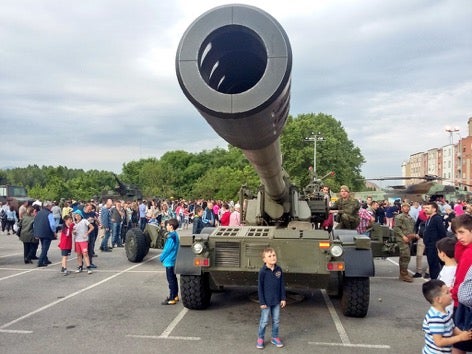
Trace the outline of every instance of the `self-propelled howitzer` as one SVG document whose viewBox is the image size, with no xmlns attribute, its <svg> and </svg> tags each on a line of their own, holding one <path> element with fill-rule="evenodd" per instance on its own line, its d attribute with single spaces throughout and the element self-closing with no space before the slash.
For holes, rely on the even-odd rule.
<svg viewBox="0 0 472 354">
<path fill-rule="evenodd" d="M 229 143 L 240 148 L 256 170 L 263 184 L 255 199 L 244 198 L 241 192 L 242 226 L 206 228 L 200 234 L 187 236 L 182 233 L 175 269 L 180 276 L 180 290 L 183 306 L 192 309 L 204 309 L 210 305 L 212 291 L 232 286 L 256 287 L 258 271 L 262 265 L 261 252 L 267 247 L 274 248 L 285 275 L 286 287 L 292 289 L 326 289 L 328 294 L 341 296 L 342 311 L 346 316 L 363 317 L 367 314 L 369 303 L 369 277 L 374 275 L 374 269 L 370 239 L 351 230 L 343 230 L 333 233 L 313 228 L 314 216 L 327 215 L 327 201 L 316 190 L 302 196 L 290 182 L 282 166 L 279 138 L 288 115 L 290 94 L 292 54 L 288 37 L 282 27 L 272 16 L 257 8 L 245 5 L 225 5 L 213 9 L 198 17 L 185 32 L 178 47 L 176 58 L 177 77 L 183 92 L 215 131 Z M 134 262 L 141 261 L 148 251 L 150 240 L 138 229 L 132 229 L 127 233 L 126 243 L 128 259 Z"/>
<path fill-rule="evenodd" d="M 179 83 L 185 95 L 217 133 L 229 143 L 240 148 L 257 172 L 263 185 L 256 199 L 242 201 L 244 227 L 218 227 L 205 230 L 200 235 L 182 236 L 175 270 L 180 274 L 181 295 L 185 308 L 202 309 L 209 306 L 212 290 L 230 286 L 257 286 L 257 271 L 262 264 L 260 255 L 263 249 L 270 246 L 277 251 L 288 288 L 323 288 L 336 295 L 343 293 L 342 307 L 345 315 L 362 317 L 367 314 L 369 299 L 369 277 L 374 273 L 372 255 L 368 238 L 355 236 L 350 230 L 341 238 L 322 230 L 314 230 L 312 226 L 312 213 L 306 199 L 300 197 L 283 170 L 279 138 L 288 116 L 292 65 L 292 52 L 288 37 L 281 25 L 270 15 L 255 7 L 243 5 L 226 5 L 211 10 L 198 17 L 185 32 L 178 47 L 176 58 L 176 70 Z"/>
</svg>

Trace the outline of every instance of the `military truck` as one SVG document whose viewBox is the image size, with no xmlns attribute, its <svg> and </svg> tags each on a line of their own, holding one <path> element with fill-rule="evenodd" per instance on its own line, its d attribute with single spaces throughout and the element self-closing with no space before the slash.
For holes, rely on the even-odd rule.
<svg viewBox="0 0 472 354">
<path fill-rule="evenodd" d="M 326 289 L 329 294 L 341 297 L 342 313 L 347 316 L 364 317 L 368 311 L 370 295 L 370 277 L 374 275 L 373 251 L 382 256 L 396 254 L 394 239 L 390 231 L 381 227 L 373 233 L 374 239 L 360 235 L 354 230 L 337 230 L 329 232 L 312 228 L 314 222 L 327 218 L 329 212 L 327 199 L 311 185 L 301 194 L 282 167 L 282 162 L 279 137 L 285 124 L 289 110 L 292 58 L 289 40 L 283 28 L 272 16 L 257 8 L 245 5 L 225 5 L 206 12 L 193 22 L 182 37 L 176 54 L 176 70 L 179 83 L 184 93 L 213 129 L 230 144 L 241 149 L 260 177 L 261 185 L 254 199 L 247 198 L 248 193 L 240 192 L 242 226 L 207 228 L 197 235 L 181 236 L 175 271 L 180 275 L 181 300 L 186 308 L 200 310 L 209 307 L 213 291 L 234 286 L 243 287 L 257 287 L 258 272 L 262 264 L 261 253 L 265 247 L 273 247 L 278 254 L 279 264 L 284 270 L 287 289 Z M 138 246 L 147 243 L 146 238 L 138 230 L 131 230 L 127 237 L 133 240 L 129 243 L 144 257 L 147 250 Z"/>
</svg>

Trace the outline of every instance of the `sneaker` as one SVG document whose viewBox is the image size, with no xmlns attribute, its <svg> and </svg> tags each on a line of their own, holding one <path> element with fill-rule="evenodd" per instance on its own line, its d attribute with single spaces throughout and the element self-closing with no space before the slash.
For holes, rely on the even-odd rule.
<svg viewBox="0 0 472 354">
<path fill-rule="evenodd" d="M 264 349 L 264 340 L 263 338 L 259 338 L 257 339 L 256 348 L 259 349 Z"/>
<path fill-rule="evenodd" d="M 92 263 L 93 264 L 90 264 L 89 268 L 90 268 L 94 269 L 98 267 L 96 265 Z"/>
<path fill-rule="evenodd" d="M 88 274 L 92 274 L 93 272 L 91 268 L 92 267 L 87 267 L 87 272 Z"/>
<path fill-rule="evenodd" d="M 426 279 L 430 279 L 430 274 L 429 273 L 425 273 L 424 278 Z"/>
<path fill-rule="evenodd" d="M 275 337 L 277 338 L 272 338 L 271 341 L 272 344 L 279 348 L 283 347 L 284 345 L 280 339 L 279 337 Z"/>
<path fill-rule="evenodd" d="M 63 272 L 67 270 L 67 269 L 63 267 L 61 267 L 61 273 L 65 273 Z"/>
<path fill-rule="evenodd" d="M 178 296 L 176 296 L 172 299 L 176 302 L 180 302 L 178 301 L 180 300 Z M 171 300 L 171 297 L 169 296 L 167 297 L 166 297 L 165 301 L 167 301 Z"/>
<path fill-rule="evenodd" d="M 81 273 L 83 270 L 84 269 L 80 266 L 76 268 L 78 269 L 75 270 L 75 273 Z"/>
<path fill-rule="evenodd" d="M 173 305 L 177 304 L 177 301 L 173 299 L 168 299 L 164 300 L 161 304 L 164 305 Z"/>
<path fill-rule="evenodd" d="M 68 276 L 70 273 L 66 268 L 63 272 L 63 274 L 64 276 Z"/>
<path fill-rule="evenodd" d="M 417 272 L 411 277 L 416 278 L 421 278 L 422 276 L 422 274 Z"/>
</svg>

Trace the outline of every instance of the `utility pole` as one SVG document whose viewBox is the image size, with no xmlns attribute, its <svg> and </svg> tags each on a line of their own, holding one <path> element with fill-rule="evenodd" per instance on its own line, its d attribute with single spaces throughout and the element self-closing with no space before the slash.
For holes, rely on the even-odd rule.
<svg viewBox="0 0 472 354">
<path fill-rule="evenodd" d="M 445 131 L 449 133 L 450 143 L 451 145 L 455 145 L 453 143 L 453 134 L 456 132 L 459 138 L 458 143 L 458 154 L 457 158 L 459 166 L 455 166 L 455 163 L 456 159 L 454 155 L 454 160 L 453 165 L 454 163 L 453 178 L 453 184 L 458 183 L 460 189 L 462 186 L 462 138 L 460 134 L 460 129 L 457 127 L 446 127 Z"/>
<path fill-rule="evenodd" d="M 311 136 L 310 137 L 306 137 L 304 140 L 308 142 L 313 142 L 314 146 L 313 168 L 314 176 L 317 177 L 317 170 L 316 165 L 317 167 L 317 157 L 316 159 L 317 151 L 317 142 L 320 141 L 320 142 L 324 140 L 324 139 L 320 132 L 316 133 L 316 134 L 312 132 Z"/>
</svg>

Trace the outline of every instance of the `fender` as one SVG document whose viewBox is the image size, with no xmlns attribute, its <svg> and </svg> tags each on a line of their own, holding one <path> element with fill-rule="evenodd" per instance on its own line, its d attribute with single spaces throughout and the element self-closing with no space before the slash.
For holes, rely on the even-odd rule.
<svg viewBox="0 0 472 354">
<path fill-rule="evenodd" d="M 180 246 L 177 257 L 175 266 L 175 270 L 176 274 L 191 275 L 202 275 L 201 267 L 196 267 L 193 263 L 195 255 L 194 254 L 191 247 L 187 246 Z"/>
<path fill-rule="evenodd" d="M 344 250 L 345 276 L 350 277 L 368 277 L 375 276 L 375 270 L 372 252 L 370 249 L 357 249 L 349 247 L 345 247 Z"/>
</svg>

